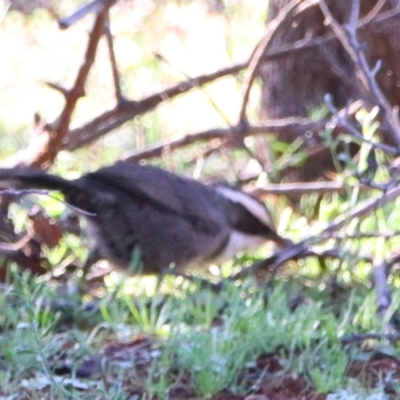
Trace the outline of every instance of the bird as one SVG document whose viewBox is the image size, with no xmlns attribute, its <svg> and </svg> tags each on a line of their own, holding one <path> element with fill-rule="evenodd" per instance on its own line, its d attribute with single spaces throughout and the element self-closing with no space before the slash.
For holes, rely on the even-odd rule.
<svg viewBox="0 0 400 400">
<path fill-rule="evenodd" d="M 103 167 L 96 171 L 87 173 L 74 180 L 70 180 L 30 167 L 0 168 L 0 189 L 36 189 L 62 192 L 66 203 L 79 210 L 83 210 L 83 214 L 87 221 L 87 235 L 93 242 L 84 266 L 86 270 L 97 261 L 103 259 L 120 268 L 127 269 L 132 265 L 135 251 L 140 255 L 141 273 L 146 274 L 160 274 L 171 268 L 183 269 L 191 265 L 201 265 L 231 258 L 241 250 L 252 250 L 259 247 L 267 241 L 272 241 L 283 247 L 288 241 L 277 233 L 267 208 L 262 202 L 239 189 L 220 184 L 208 185 L 196 180 L 175 174 L 163 169 L 127 161 L 120 161 L 112 165 Z"/>
</svg>

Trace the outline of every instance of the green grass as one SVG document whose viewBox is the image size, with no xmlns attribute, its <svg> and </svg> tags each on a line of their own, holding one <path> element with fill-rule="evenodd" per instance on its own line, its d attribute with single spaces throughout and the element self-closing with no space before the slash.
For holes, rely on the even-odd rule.
<svg viewBox="0 0 400 400">
<path fill-rule="evenodd" d="M 223 392 L 241 396 L 258 391 L 265 380 L 300 379 L 311 392 L 306 399 L 319 394 L 329 399 L 395 399 L 400 393 L 396 369 L 376 365 L 375 357 L 387 360 L 398 358 L 398 346 L 386 340 L 370 340 L 343 345 L 340 339 L 353 334 L 375 332 L 385 334 L 388 321 L 395 317 L 400 294 L 397 274 L 391 276 L 393 295 L 392 308 L 384 320 L 377 318 L 374 293 L 370 280 L 372 265 L 362 257 L 387 257 L 399 243 L 398 236 L 385 240 L 379 237 L 346 239 L 346 235 L 395 231 L 400 212 L 396 201 L 382 207 L 362 221 L 349 221 L 340 232 L 345 238 L 331 236 L 320 243 L 326 247 L 340 249 L 341 258 L 335 259 L 308 258 L 288 265 L 267 285 L 251 277 L 239 283 L 225 280 L 219 292 L 201 288 L 198 283 L 175 277 L 131 277 L 125 274 L 112 273 L 106 280 L 106 285 L 83 295 L 65 292 L 78 279 L 79 271 L 71 276 L 68 285 L 50 276 L 34 278 L 13 266 L 0 298 L 1 315 L 0 352 L 0 394 L 7 397 L 17 393 L 21 398 L 83 398 L 125 399 L 134 393 L 138 398 L 167 399 L 180 392 L 180 399 L 211 398 Z M 349 186 L 347 193 L 328 195 L 316 200 L 315 195 L 304 196 L 296 213 L 284 203 L 276 203 L 276 212 L 284 215 L 285 235 L 297 241 L 323 229 L 333 218 L 344 213 L 366 198 L 367 194 Z M 43 249 L 51 265 L 58 266 L 73 258 L 84 259 L 85 248 L 75 236 L 66 236 L 56 249 Z M 266 257 L 271 250 L 267 247 L 252 255 L 243 255 L 221 266 L 219 276 L 212 276 L 214 281 L 235 272 L 256 258 Z M 42 198 L 43 205 L 51 215 L 58 216 L 63 208 L 56 199 Z M 274 370 L 260 364 L 265 357 L 274 359 L 280 368 Z M 17 227 L 24 228 L 23 211 L 15 210 Z M 377 179 L 386 179 L 387 172 L 383 165 L 377 172 Z"/>
<path fill-rule="evenodd" d="M 209 397 L 225 390 L 241 396 L 258 388 L 251 373 L 261 355 L 274 355 L 283 368 L 279 373 L 301 375 L 317 393 L 335 393 L 339 390 L 354 390 L 354 378 L 348 378 L 348 369 L 354 361 L 367 357 L 369 349 L 355 345 L 343 346 L 339 338 L 352 333 L 379 331 L 382 325 L 373 312 L 373 292 L 365 296 L 366 288 L 360 285 L 342 287 L 345 292 L 340 305 L 332 306 L 332 299 L 319 288 L 317 281 L 309 288 L 279 279 L 271 291 L 257 285 L 250 279 L 239 285 L 227 282 L 219 293 L 197 288 L 192 284 L 185 288 L 172 280 L 165 282 L 156 294 L 127 295 L 122 285 L 113 295 L 105 296 L 89 310 L 87 298 L 60 298 L 49 281 L 45 283 L 20 272 L 14 272 L 1 296 L 1 321 L 0 352 L 2 361 L 0 371 L 1 396 L 9 396 L 18 392 L 30 398 L 39 398 L 46 393 L 55 398 L 92 398 L 97 395 L 105 399 L 126 398 L 133 388 L 144 398 L 167 398 L 174 387 L 184 386 L 189 393 Z M 124 351 L 117 357 L 118 347 L 127 346 L 127 352 L 132 350 L 128 344 L 140 338 L 149 342 L 148 349 L 139 357 L 140 352 L 134 352 L 123 360 Z M 99 360 L 99 371 L 85 378 L 77 375 L 87 359 Z M 382 350 L 396 354 L 397 348 L 382 344 Z M 290 302 L 296 295 L 304 299 L 296 307 Z M 68 364 L 70 372 L 62 374 L 58 372 L 63 364 Z M 378 389 L 359 386 L 366 395 Z M 261 368 L 257 373 L 272 374 Z M 387 383 L 382 380 L 382 390 Z"/>
</svg>

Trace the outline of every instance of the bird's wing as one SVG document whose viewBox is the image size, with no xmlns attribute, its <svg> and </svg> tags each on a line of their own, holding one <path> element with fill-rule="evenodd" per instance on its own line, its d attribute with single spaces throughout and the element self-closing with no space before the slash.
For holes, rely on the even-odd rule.
<svg viewBox="0 0 400 400">
<path fill-rule="evenodd" d="M 225 216 L 218 211 L 218 204 L 217 198 L 220 196 L 214 190 L 196 181 L 178 176 L 167 171 L 148 166 L 141 166 L 135 163 L 129 162 L 120 162 L 112 166 L 102 168 L 95 172 L 85 175 L 82 179 L 93 179 L 99 182 L 103 182 L 123 192 L 128 193 L 142 200 L 154 203 L 172 212 L 183 216 L 192 219 L 193 223 L 197 224 L 204 229 L 212 231 L 219 230 L 219 226 L 223 221 L 225 224 Z"/>
</svg>

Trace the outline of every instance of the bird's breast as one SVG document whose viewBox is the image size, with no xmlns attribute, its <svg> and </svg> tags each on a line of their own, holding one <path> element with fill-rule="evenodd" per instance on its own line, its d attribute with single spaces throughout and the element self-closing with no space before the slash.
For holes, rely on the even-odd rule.
<svg viewBox="0 0 400 400">
<path fill-rule="evenodd" d="M 260 236 L 256 235 L 252 235 L 237 231 L 233 230 L 230 235 L 227 243 L 220 254 L 218 258 L 224 259 L 228 259 L 234 257 L 239 251 L 246 250 L 253 250 L 258 248 L 266 242 L 265 237 Z"/>
</svg>

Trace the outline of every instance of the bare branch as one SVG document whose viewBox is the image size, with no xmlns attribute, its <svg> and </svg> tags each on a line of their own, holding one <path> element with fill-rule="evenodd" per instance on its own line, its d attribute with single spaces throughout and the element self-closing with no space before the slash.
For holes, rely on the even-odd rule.
<svg viewBox="0 0 400 400">
<path fill-rule="evenodd" d="M 150 96 L 138 102 L 127 102 L 122 106 L 116 106 L 114 109 L 107 111 L 90 122 L 80 127 L 70 131 L 68 136 L 63 143 L 62 148 L 71 151 L 92 142 L 111 130 L 118 127 L 127 121 L 145 113 L 154 108 L 162 102 L 173 98 L 179 95 L 184 94 L 193 89 L 211 82 L 220 78 L 238 73 L 248 67 L 250 60 L 217 71 L 213 73 L 202 75 L 196 78 L 189 79 L 170 88 Z M 310 40 L 307 38 L 288 44 L 282 45 L 278 48 L 273 50 L 269 49 L 267 53 L 262 55 L 262 61 L 267 61 L 289 56 L 295 56 L 300 52 L 318 47 L 337 40 L 335 33 L 330 33 L 323 36 Z M 400 10 L 391 10 L 377 16 L 375 19 L 366 22 L 360 21 L 359 27 L 365 29 L 374 29 L 388 25 L 388 21 L 395 19 L 400 15 Z"/>
<path fill-rule="evenodd" d="M 178 83 L 170 88 L 149 96 L 140 101 L 125 101 L 117 105 L 112 109 L 102 114 L 88 123 L 79 128 L 71 130 L 63 142 L 62 147 L 63 149 L 71 151 L 81 147 L 97 139 L 106 133 L 120 126 L 124 123 L 155 108 L 164 101 L 169 100 L 179 95 L 186 93 L 194 88 L 211 82 L 219 78 L 239 71 L 243 66 L 234 66 L 204 75 Z"/>
<path fill-rule="evenodd" d="M 391 255 L 390 259 L 379 264 L 374 266 L 372 274 L 372 279 L 374 286 L 376 294 L 377 311 L 379 316 L 383 319 L 388 319 L 388 313 L 392 300 L 391 291 L 388 282 L 388 276 L 391 268 L 395 264 L 400 262 L 400 253 L 395 254 Z M 395 329 L 390 322 L 386 320 L 387 326 L 388 331 L 395 331 Z"/>
<path fill-rule="evenodd" d="M 117 65 L 112 34 L 110 28 L 109 13 L 107 13 L 107 19 L 105 25 L 105 35 L 109 52 L 111 66 L 113 79 L 114 83 L 116 99 L 118 104 L 126 101 L 122 93 L 121 87 L 120 76 Z"/>
<path fill-rule="evenodd" d="M 271 281 L 280 267 L 281 266 L 289 261 L 293 261 L 310 257 L 324 258 L 343 259 L 343 255 L 338 249 L 318 250 L 305 246 L 304 242 L 300 242 L 302 243 L 289 245 L 280 250 L 276 251 L 274 254 L 266 259 L 254 263 L 249 267 L 245 268 L 233 275 L 230 279 L 235 280 L 240 279 L 255 273 L 261 270 L 270 271 L 272 276 Z M 364 257 L 362 261 L 369 262 L 373 261 L 368 257 Z"/>
<path fill-rule="evenodd" d="M 365 138 L 360 130 L 351 123 L 348 119 L 347 112 L 340 111 L 333 105 L 332 98 L 329 94 L 324 97 L 325 102 L 333 116 L 333 122 L 340 126 L 344 128 L 355 137 L 361 141 L 367 143 L 373 147 L 381 149 L 387 153 L 394 155 L 398 154 L 398 150 L 394 147 L 383 143 L 375 142 Z"/>
<path fill-rule="evenodd" d="M 127 153 L 121 159 L 134 161 L 158 157 L 166 151 L 169 151 L 196 143 L 218 139 L 232 144 L 236 143 L 237 134 L 234 132 L 240 129 L 240 136 L 245 137 L 261 134 L 272 133 L 279 135 L 280 132 L 291 132 L 295 138 L 309 131 L 317 131 L 323 129 L 328 122 L 327 120 L 317 121 L 312 121 L 306 118 L 301 118 L 293 117 L 280 120 L 271 120 L 266 124 L 253 126 L 213 129 L 193 134 L 176 137 L 164 142 L 155 144 L 146 149 Z"/>
<path fill-rule="evenodd" d="M 372 69 L 370 68 L 361 44 L 358 39 L 357 32 L 359 25 L 359 18 L 360 0 L 353 0 L 352 5 L 349 23 L 344 29 L 334 18 L 327 5 L 325 0 L 320 0 L 320 7 L 327 20 L 341 43 L 352 59 L 357 72 L 356 75 L 360 80 L 364 88 L 366 96 L 371 103 L 379 106 L 383 113 L 384 120 L 390 128 L 389 132 L 392 140 L 396 145 L 397 154 L 400 153 L 400 122 L 398 116 L 381 90 L 376 80 L 376 76 L 378 69 L 379 63 Z"/>
<path fill-rule="evenodd" d="M 49 82 L 45 82 L 47 86 L 48 86 L 54 90 L 55 90 L 61 93 L 64 97 L 65 98 L 67 97 L 69 93 L 68 89 L 65 88 L 60 85 L 59 85 L 55 83 Z"/>
<path fill-rule="evenodd" d="M 295 56 L 300 52 L 311 49 L 314 49 L 327 44 L 339 40 L 335 33 L 327 33 L 327 34 L 311 39 L 307 38 L 301 39 L 292 43 L 284 44 L 280 45 L 277 49 L 271 49 L 265 54 L 263 56 L 262 60 L 263 62 L 277 59 L 289 56 Z M 359 21 L 357 27 L 364 30 L 371 31 L 379 29 L 389 29 L 391 20 L 395 24 L 399 23 L 397 20 L 400 15 L 400 7 L 395 7 L 395 8 L 381 13 L 372 19 L 365 18 Z"/>
<path fill-rule="evenodd" d="M 11 257 L 16 253 L 22 249 L 33 237 L 33 235 L 31 234 L 26 234 L 20 239 L 16 242 L 9 243 L 7 242 L 0 242 L 0 253 L 2 256 Z"/>
<path fill-rule="evenodd" d="M 380 340 L 387 340 L 391 342 L 396 342 L 400 341 L 400 333 L 387 333 L 389 334 L 381 333 L 367 333 L 363 334 L 354 334 L 342 337 L 340 342 L 344 345 L 349 345 L 349 344 L 361 342 L 373 339 Z"/>
<path fill-rule="evenodd" d="M 360 0 L 353 0 L 351 6 L 351 11 L 349 21 L 349 25 L 352 26 L 357 27 L 360 15 Z"/>
<path fill-rule="evenodd" d="M 382 8 L 385 4 L 387 0 L 378 0 L 378 1 L 374 6 L 370 12 L 369 11 L 368 15 L 363 18 L 362 19 L 362 23 L 368 23 L 372 20 L 378 15 Z"/>
<path fill-rule="evenodd" d="M 317 121 L 313 121 L 307 118 L 297 117 L 292 117 L 275 120 L 271 120 L 267 123 L 260 125 L 251 125 L 245 124 L 227 128 L 213 129 L 201 132 L 175 137 L 163 142 L 156 143 L 144 149 L 126 153 L 121 158 L 125 160 L 135 161 L 149 159 L 158 157 L 167 152 L 196 143 L 201 142 L 215 140 L 219 140 L 223 143 L 232 146 L 238 145 L 237 138 L 239 137 L 242 139 L 249 136 L 269 134 L 274 134 L 277 136 L 284 132 L 286 136 L 292 136 L 294 141 L 298 137 L 303 137 L 306 133 L 319 131 L 323 129 L 332 122 L 336 123 L 336 118 L 348 117 L 355 114 L 362 106 L 361 101 L 356 101 L 344 109 L 339 111 L 335 109 L 337 113 L 333 118 Z M 313 153 L 310 156 L 319 150 L 314 146 L 312 149 Z"/>
<path fill-rule="evenodd" d="M 347 212 L 342 215 L 338 217 L 333 221 L 324 229 L 320 232 L 317 236 L 323 235 L 327 233 L 332 233 L 337 231 L 345 225 L 347 221 L 350 221 L 356 218 L 362 218 L 370 214 L 387 203 L 396 199 L 400 194 L 400 187 L 398 186 L 383 193 L 379 198 L 372 198 L 365 200 L 357 205 Z"/>
<path fill-rule="evenodd" d="M 337 258 L 338 254 L 333 250 L 326 250 L 321 253 L 310 247 L 312 244 L 323 241 L 330 237 L 344 226 L 349 221 L 367 216 L 387 203 L 396 199 L 400 194 L 400 186 L 386 192 L 380 197 L 365 200 L 332 221 L 328 226 L 318 233 L 308 237 L 296 244 L 289 244 L 281 250 L 277 251 L 270 257 L 254 264 L 234 276 L 234 280 L 243 277 L 260 269 L 268 269 L 274 274 L 281 265 L 291 260 L 295 260 L 310 256 L 317 256 L 322 253 L 326 257 L 332 257 Z M 369 258 L 365 260 L 371 261 Z"/>
<path fill-rule="evenodd" d="M 261 197 L 267 195 L 279 195 L 288 196 L 310 194 L 321 194 L 343 192 L 347 190 L 348 186 L 342 183 L 329 181 L 330 182 L 306 182 L 284 183 L 273 184 L 269 183 L 250 191 L 250 193 L 257 197 Z"/>
<path fill-rule="evenodd" d="M 103 113 L 93 120 L 79 127 L 68 132 L 71 114 L 78 98 L 84 94 L 83 84 L 77 85 L 78 79 L 72 90 L 65 92 L 65 96 L 69 96 L 70 100 L 59 119 L 52 124 L 46 124 L 47 131 L 32 140 L 27 149 L 21 151 L 6 161 L 4 165 L 11 166 L 20 165 L 28 165 L 47 166 L 51 163 L 55 153 L 61 148 L 70 151 L 83 146 L 93 141 L 124 123 L 155 108 L 160 103 L 225 76 L 237 73 L 248 67 L 250 61 L 242 63 L 218 71 L 179 83 L 171 88 L 150 96 L 138 102 L 132 101 L 123 101 L 114 108 Z M 310 40 L 306 38 L 292 43 L 286 44 L 274 50 L 268 49 L 267 53 L 262 54 L 262 61 L 266 61 L 294 55 L 305 50 L 314 48 L 338 39 L 333 32 Z M 374 19 L 366 19 L 358 21 L 358 27 L 366 29 L 384 29 L 390 26 L 390 21 L 395 22 L 400 13 L 400 7 L 378 14 Z M 86 9 L 85 14 L 103 9 L 100 5 L 110 5 L 114 2 L 110 0 L 98 0 L 89 4 L 94 7 L 90 10 Z M 87 57 L 80 70 L 92 63 L 91 57 Z M 95 29 L 93 29 L 90 38 L 92 45 L 96 40 Z M 53 129 L 59 127 L 61 131 L 54 133 Z M 304 7 L 308 6 L 310 2 L 304 2 Z M 118 97 L 118 86 L 116 86 L 117 95 Z M 99 34 L 103 31 L 100 29 Z M 90 46 L 89 42 L 88 51 Z"/>
<path fill-rule="evenodd" d="M 108 7 L 103 8 L 97 15 L 90 35 L 83 62 L 79 70 L 72 88 L 65 97 L 65 105 L 59 117 L 51 123 L 45 125 L 44 130 L 40 136 L 40 140 L 37 138 L 30 143 L 27 148 L 22 150 L 5 162 L 7 166 L 23 165 L 30 166 L 37 166 L 45 169 L 51 165 L 60 149 L 63 140 L 69 131 L 72 114 L 78 101 L 84 94 L 84 87 L 90 70 L 94 62 L 98 44 L 103 32 L 108 13 Z M 110 7 L 113 2 L 109 2 Z"/>
<path fill-rule="evenodd" d="M 335 234 L 335 239 L 342 240 L 350 240 L 371 239 L 381 238 L 386 239 L 391 239 L 396 236 L 400 236 L 400 231 L 395 231 L 393 232 L 388 233 L 376 232 L 370 232 L 366 233 L 362 232 L 354 234 L 350 234 L 342 233 L 339 232 Z M 327 234 L 326 238 L 330 238 L 332 236 Z"/>
</svg>

